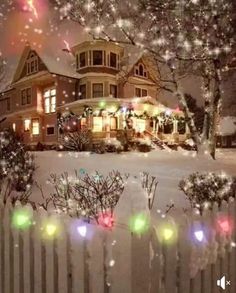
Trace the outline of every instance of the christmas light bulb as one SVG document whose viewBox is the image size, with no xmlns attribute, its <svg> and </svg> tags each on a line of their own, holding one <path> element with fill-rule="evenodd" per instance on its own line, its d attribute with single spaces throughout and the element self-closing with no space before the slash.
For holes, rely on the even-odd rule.
<svg viewBox="0 0 236 293">
<path fill-rule="evenodd" d="M 77 230 L 81 237 L 82 236 L 84 239 L 86 237 L 87 233 L 87 228 L 84 224 L 84 226 L 81 226 L 77 227 Z"/>
</svg>

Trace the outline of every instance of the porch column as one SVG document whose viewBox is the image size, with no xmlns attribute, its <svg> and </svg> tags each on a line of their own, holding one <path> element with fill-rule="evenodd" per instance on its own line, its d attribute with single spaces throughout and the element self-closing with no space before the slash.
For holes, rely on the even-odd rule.
<svg viewBox="0 0 236 293">
<path fill-rule="evenodd" d="M 104 119 L 105 117 L 104 121 L 105 119 L 105 124 L 106 138 L 110 138 L 110 118 L 107 112 L 106 113 Z"/>
</svg>

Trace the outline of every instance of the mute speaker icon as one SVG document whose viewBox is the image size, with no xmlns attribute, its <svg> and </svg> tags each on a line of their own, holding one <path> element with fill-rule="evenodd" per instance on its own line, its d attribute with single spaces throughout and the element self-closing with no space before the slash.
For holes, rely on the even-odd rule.
<svg viewBox="0 0 236 293">
<path fill-rule="evenodd" d="M 221 279 L 217 280 L 217 286 L 222 288 L 224 290 L 227 288 L 225 287 L 229 285 L 230 287 L 230 281 L 226 281 L 226 277 L 224 275 Z"/>
</svg>

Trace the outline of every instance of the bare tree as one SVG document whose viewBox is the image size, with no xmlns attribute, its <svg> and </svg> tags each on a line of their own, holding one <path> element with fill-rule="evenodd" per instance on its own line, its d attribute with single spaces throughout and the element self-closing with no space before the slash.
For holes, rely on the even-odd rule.
<svg viewBox="0 0 236 293">
<path fill-rule="evenodd" d="M 226 68 L 231 59 L 235 33 L 233 27 L 234 15 L 233 4 L 231 0 L 181 0 L 177 1 L 167 0 L 139 0 L 122 2 L 117 0 L 105 0 L 99 1 L 85 0 L 77 1 L 56 1 L 60 6 L 61 18 L 68 18 L 79 23 L 89 33 L 95 38 L 137 47 L 140 51 L 149 56 L 150 65 L 154 66 L 158 71 L 156 82 L 157 87 L 167 91 L 176 96 L 183 111 L 188 125 L 199 152 L 209 152 L 215 159 L 215 147 L 217 118 L 219 114 L 222 99 L 221 86 L 221 74 Z M 199 134 L 187 105 L 181 81 L 192 74 L 201 77 L 203 86 L 199 89 L 205 102 L 205 119 L 203 132 Z"/>
</svg>

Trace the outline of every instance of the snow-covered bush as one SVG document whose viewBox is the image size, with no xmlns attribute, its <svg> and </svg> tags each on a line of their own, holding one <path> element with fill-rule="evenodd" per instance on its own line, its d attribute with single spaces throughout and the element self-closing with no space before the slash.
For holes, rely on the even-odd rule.
<svg viewBox="0 0 236 293">
<path fill-rule="evenodd" d="M 60 175 L 52 174 L 49 182 L 54 188 L 54 192 L 51 196 L 51 200 L 54 206 L 57 211 L 66 213 L 72 217 L 82 217 L 89 221 L 94 220 L 98 223 L 100 217 L 107 214 L 112 215 L 115 208 L 124 190 L 124 181 L 119 171 L 112 171 L 106 177 L 97 172 L 92 175 L 84 174 L 80 177 L 76 171 L 74 176 L 71 177 L 66 173 Z"/>
<path fill-rule="evenodd" d="M 81 129 L 75 132 L 65 132 L 63 136 L 61 144 L 65 150 L 76 151 L 84 151 L 88 150 L 91 146 L 92 142 L 92 135 L 91 130 L 90 130 L 86 128 L 85 129 Z"/>
<path fill-rule="evenodd" d="M 140 152 L 150 152 L 152 148 L 151 142 L 152 141 L 148 139 L 138 138 L 135 140 L 137 148 Z"/>
<path fill-rule="evenodd" d="M 33 156 L 28 152 L 25 149 L 20 139 L 14 132 L 9 130 L 4 131 L 0 132 L 0 189 L 1 197 L 3 197 L 4 202 L 8 197 L 12 196 L 13 191 L 21 192 L 25 192 L 29 190 L 32 184 L 33 180 L 33 174 L 35 170 L 35 165 Z"/>
<path fill-rule="evenodd" d="M 191 207 L 199 209 L 201 213 L 204 208 L 212 207 L 213 204 L 216 203 L 220 206 L 223 200 L 227 200 L 231 197 L 235 197 L 233 178 L 223 173 L 222 174 L 208 173 L 200 173 L 196 172 L 191 174 L 188 178 L 181 180 L 179 184 L 179 188 L 183 191 L 189 200 L 191 205 Z"/>
<path fill-rule="evenodd" d="M 115 138 L 109 138 L 108 140 L 108 138 L 104 140 L 105 146 L 106 151 L 109 152 L 115 152 L 120 153 L 123 149 L 123 148 L 120 141 Z"/>
</svg>

